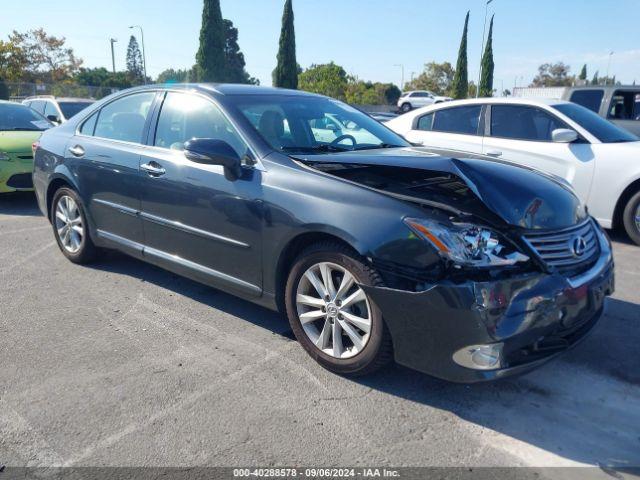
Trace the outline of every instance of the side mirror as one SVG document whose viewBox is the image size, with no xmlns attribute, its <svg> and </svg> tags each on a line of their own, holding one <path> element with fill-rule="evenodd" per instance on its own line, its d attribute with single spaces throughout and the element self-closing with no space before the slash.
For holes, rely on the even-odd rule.
<svg viewBox="0 0 640 480">
<path fill-rule="evenodd" d="M 560 129 L 556 129 L 552 131 L 552 138 L 553 142 L 558 143 L 570 143 L 575 142 L 578 138 L 578 133 L 571 129 Z"/>
<path fill-rule="evenodd" d="M 53 123 L 57 124 L 57 125 L 61 124 L 61 122 L 60 118 L 56 115 L 52 115 L 47 115 L 47 117 L 46 118 Z"/>
<path fill-rule="evenodd" d="M 228 143 L 221 140 L 206 138 L 200 138 L 187 141 L 184 146 L 184 152 L 187 159 L 196 163 L 212 165 L 220 165 L 224 167 L 225 177 L 233 182 L 241 176 L 241 159 L 236 152 Z"/>
</svg>

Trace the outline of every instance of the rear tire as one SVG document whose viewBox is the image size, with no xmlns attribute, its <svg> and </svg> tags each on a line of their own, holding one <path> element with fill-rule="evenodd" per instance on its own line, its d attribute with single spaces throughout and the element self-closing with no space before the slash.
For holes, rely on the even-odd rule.
<svg viewBox="0 0 640 480">
<path fill-rule="evenodd" d="M 626 232 L 633 242 L 640 246 L 640 191 L 638 191 L 628 201 L 623 213 L 623 221 Z"/>
<path fill-rule="evenodd" d="M 388 363 L 392 357 L 392 349 L 390 335 L 385 325 L 380 311 L 358 285 L 374 286 L 382 285 L 381 277 L 354 252 L 339 243 L 323 242 L 308 247 L 296 259 L 289 274 L 285 293 L 286 313 L 295 336 L 309 355 L 325 368 L 335 373 L 355 376 L 369 374 Z"/>
<path fill-rule="evenodd" d="M 61 251 L 72 263 L 83 264 L 89 263 L 95 259 L 98 251 L 91 238 L 86 217 L 85 210 L 80 198 L 75 191 L 66 187 L 57 190 L 54 195 L 51 206 L 51 222 L 56 240 Z"/>
<path fill-rule="evenodd" d="M 401 105 L 401 109 L 400 109 L 402 113 L 406 113 L 412 110 L 412 105 L 409 103 L 404 103 Z"/>
</svg>

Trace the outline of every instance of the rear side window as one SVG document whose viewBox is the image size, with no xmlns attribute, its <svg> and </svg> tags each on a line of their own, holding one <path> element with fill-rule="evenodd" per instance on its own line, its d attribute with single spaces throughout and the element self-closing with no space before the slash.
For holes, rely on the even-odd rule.
<svg viewBox="0 0 640 480">
<path fill-rule="evenodd" d="M 427 131 L 431 131 L 432 129 L 433 123 L 434 113 L 430 113 L 419 118 L 416 127 L 417 130 Z"/>
<path fill-rule="evenodd" d="M 542 110 L 538 108 L 519 105 L 491 105 L 491 136 L 496 137 L 507 138 L 530 141 L 552 141 L 552 131 L 559 128 L 568 128 L 562 121 Z"/>
<path fill-rule="evenodd" d="M 112 102 L 101 109 L 95 126 L 95 131 L 94 135 L 98 137 L 122 141 L 141 143 L 145 124 L 149 111 L 156 92 L 145 92 L 126 96 Z"/>
<path fill-rule="evenodd" d="M 615 91 L 609 109 L 608 118 L 615 120 L 640 120 L 640 92 L 632 91 Z"/>
<path fill-rule="evenodd" d="M 96 112 L 84 122 L 80 128 L 79 132 L 84 135 L 91 136 L 93 136 L 97 118 L 98 117 L 98 113 Z"/>
<path fill-rule="evenodd" d="M 604 90 L 593 89 L 595 90 L 578 90 L 573 92 L 571 96 L 570 101 L 578 104 L 583 106 L 596 113 L 599 112 L 604 93 Z"/>
<path fill-rule="evenodd" d="M 248 150 L 246 145 L 235 129 L 222 113 L 218 107 L 209 100 L 196 95 L 172 92 L 168 92 L 162 105 L 157 125 L 154 143 L 155 146 L 183 151 L 185 142 L 194 138 L 210 138 L 224 141 L 233 147 L 240 157 L 244 156 Z"/>
<path fill-rule="evenodd" d="M 436 111 L 432 126 L 432 131 L 472 135 L 477 135 L 480 116 L 482 105 L 473 105 L 471 106 L 455 107 Z"/>
</svg>

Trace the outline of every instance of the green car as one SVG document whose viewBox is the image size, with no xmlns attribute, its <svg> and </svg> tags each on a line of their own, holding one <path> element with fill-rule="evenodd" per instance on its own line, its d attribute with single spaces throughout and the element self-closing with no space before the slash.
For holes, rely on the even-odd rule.
<svg viewBox="0 0 640 480">
<path fill-rule="evenodd" d="M 43 131 L 54 125 L 41 115 L 28 107 L 23 105 L 5 101 L 0 101 L 0 193 L 29 190 L 33 189 L 32 179 L 33 161 L 32 144 L 37 141 Z"/>
</svg>

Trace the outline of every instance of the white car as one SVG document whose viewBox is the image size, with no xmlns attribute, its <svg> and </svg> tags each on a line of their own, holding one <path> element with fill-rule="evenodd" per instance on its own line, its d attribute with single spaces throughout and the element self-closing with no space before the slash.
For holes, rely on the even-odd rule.
<svg viewBox="0 0 640 480">
<path fill-rule="evenodd" d="M 397 103 L 397 106 L 401 112 L 405 113 L 410 111 L 413 109 L 452 100 L 452 97 L 440 96 L 436 95 L 428 91 L 409 91 L 402 94 Z"/>
<path fill-rule="evenodd" d="M 640 245 L 640 139 L 585 108 L 574 103 L 559 100 L 538 99 L 485 98 L 481 99 L 453 101 L 420 109 L 386 122 L 387 126 L 403 136 L 410 142 L 428 147 L 454 149 L 496 157 L 505 161 L 530 167 L 553 174 L 566 180 L 589 208 L 590 212 L 605 229 L 623 226 L 633 241 Z"/>
</svg>

